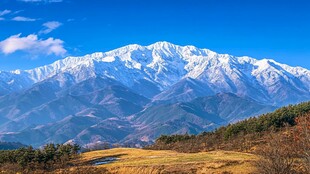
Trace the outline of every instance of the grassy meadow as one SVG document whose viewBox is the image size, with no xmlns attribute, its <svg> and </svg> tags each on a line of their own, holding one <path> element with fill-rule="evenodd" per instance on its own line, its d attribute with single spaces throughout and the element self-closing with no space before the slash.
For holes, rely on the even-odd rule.
<svg viewBox="0 0 310 174">
<path fill-rule="evenodd" d="M 143 174 L 172 173 L 238 173 L 252 173 L 256 171 L 252 163 L 258 158 L 252 154 L 228 151 L 217 151 L 193 153 L 179 153 L 174 151 L 164 150 L 148 150 L 129 148 L 116 148 L 114 149 L 95 151 L 83 153 L 78 162 L 85 165 L 92 164 L 105 158 L 112 157 L 117 158 L 114 162 L 97 166 L 99 168 L 105 168 L 111 173 L 118 173 L 122 174 L 135 173 Z"/>
</svg>

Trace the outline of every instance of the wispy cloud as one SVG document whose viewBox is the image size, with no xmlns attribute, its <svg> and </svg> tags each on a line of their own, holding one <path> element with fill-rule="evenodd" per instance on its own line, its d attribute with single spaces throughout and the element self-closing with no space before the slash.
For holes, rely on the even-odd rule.
<svg viewBox="0 0 310 174">
<path fill-rule="evenodd" d="M 0 17 L 0 21 L 1 21 L 5 20 L 5 18 Z"/>
<path fill-rule="evenodd" d="M 34 55 L 42 54 L 47 55 L 51 55 L 53 54 L 59 56 L 63 56 L 68 51 L 63 47 L 64 42 L 63 41 L 59 39 L 49 38 L 45 40 L 43 39 L 39 39 L 37 35 L 33 34 L 29 35 L 25 37 L 21 37 L 21 34 L 17 34 L 10 37 L 0 42 L 0 51 L 5 54 L 11 54 L 17 51 L 22 51 L 30 53 Z"/>
<path fill-rule="evenodd" d="M 11 19 L 14 21 L 25 22 L 33 22 L 37 20 L 38 19 L 30 18 L 21 16 L 17 16 Z"/>
<path fill-rule="evenodd" d="M 64 0 L 21 0 L 19 1 L 28 2 L 33 2 L 31 3 L 40 2 L 52 3 L 57 2 L 61 2 Z"/>
<path fill-rule="evenodd" d="M 19 11 L 15 11 L 11 13 L 15 15 L 16 14 L 18 14 L 24 11 L 25 10 L 17 10 Z"/>
<path fill-rule="evenodd" d="M 4 9 L 6 10 L 0 11 L 0 16 L 3 16 L 7 14 L 11 13 L 11 10 L 10 10 Z"/>
<path fill-rule="evenodd" d="M 57 21 L 51 21 L 47 22 L 43 24 L 44 27 L 45 28 L 40 31 L 39 30 L 39 34 L 47 34 L 51 32 L 56 29 L 62 25 L 63 24 Z"/>
</svg>

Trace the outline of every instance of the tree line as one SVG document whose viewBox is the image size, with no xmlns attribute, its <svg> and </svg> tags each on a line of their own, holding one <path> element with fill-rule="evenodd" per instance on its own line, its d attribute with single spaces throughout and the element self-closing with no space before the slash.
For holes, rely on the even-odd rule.
<svg viewBox="0 0 310 174">
<path fill-rule="evenodd" d="M 223 131 L 224 137 L 226 139 L 228 139 L 237 135 L 241 133 L 247 134 L 252 133 L 257 133 L 270 130 L 271 129 L 278 130 L 286 126 L 295 126 L 296 124 L 296 118 L 305 114 L 310 111 L 310 102 L 306 102 L 296 105 L 290 105 L 286 107 L 283 107 L 279 109 L 274 112 L 262 115 L 258 117 L 253 117 L 243 121 L 223 127 L 224 130 L 220 130 L 218 131 Z"/>
</svg>

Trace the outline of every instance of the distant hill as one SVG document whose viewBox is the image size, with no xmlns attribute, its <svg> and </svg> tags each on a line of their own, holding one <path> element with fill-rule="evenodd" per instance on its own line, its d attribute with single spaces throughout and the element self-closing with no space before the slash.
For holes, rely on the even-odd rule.
<svg viewBox="0 0 310 174">
<path fill-rule="evenodd" d="M 0 142 L 0 150 L 11 150 L 18 149 L 22 147 L 27 147 L 26 145 L 16 142 Z"/>
<path fill-rule="evenodd" d="M 198 134 L 203 131 L 209 131 L 226 124 L 242 120 L 251 116 L 257 116 L 263 113 L 271 112 L 275 110 L 275 107 L 261 104 L 251 99 L 237 96 L 237 95 L 230 93 L 219 93 L 215 95 L 204 97 L 200 97 L 188 102 L 180 102 L 172 104 L 159 104 L 149 107 L 138 113 L 133 115 L 131 121 L 140 126 L 142 128 L 127 136 L 125 140 L 140 140 L 147 139 L 152 140 L 163 134 L 182 134 L 186 133 L 193 134 Z"/>
<path fill-rule="evenodd" d="M 193 134 L 197 134 L 203 131 L 210 131 L 217 127 L 246 118 L 275 110 L 275 107 L 261 104 L 251 99 L 237 96 L 231 93 L 220 93 L 213 96 L 201 97 L 188 102 L 180 102 L 171 104 L 167 103 L 152 105 L 142 108 L 142 107 L 148 100 L 138 95 L 132 94 L 130 91 L 118 86 L 112 86 L 87 95 L 71 96 L 64 99 L 60 99 L 52 105 L 42 107 L 32 112 L 40 112 L 50 118 L 54 115 L 48 108 L 52 106 L 63 113 L 66 112 L 72 114 L 56 122 L 44 125 L 29 127 L 17 133 L 11 134 L 2 134 L 1 139 L 5 141 L 18 141 L 27 144 L 31 144 L 36 147 L 41 146 L 50 142 L 56 143 L 73 142 L 83 145 L 92 144 L 99 141 L 103 142 L 127 144 L 134 144 L 138 143 L 149 144 L 162 134 L 181 134 L 187 132 Z M 128 117 L 121 117 L 123 112 L 131 113 L 132 115 Z M 87 103 L 85 98 L 89 98 L 96 104 Z M 69 102 L 75 106 L 70 107 L 64 107 Z M 17 124 L 13 122 L 7 125 L 9 128 Z M 113 94 L 110 90 L 116 90 Z M 64 115 L 59 112 L 58 116 Z"/>
</svg>

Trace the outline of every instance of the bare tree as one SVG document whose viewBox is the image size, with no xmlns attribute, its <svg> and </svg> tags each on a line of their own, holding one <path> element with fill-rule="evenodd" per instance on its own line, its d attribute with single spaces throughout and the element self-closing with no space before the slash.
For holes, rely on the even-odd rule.
<svg viewBox="0 0 310 174">
<path fill-rule="evenodd" d="M 303 172 L 308 173 L 310 173 L 310 113 L 308 113 L 303 116 L 299 117 L 296 118 L 296 124 L 294 131 L 294 138 L 295 146 L 302 160 L 302 168 Z"/>
<path fill-rule="evenodd" d="M 256 161 L 256 165 L 258 173 L 267 174 L 279 174 L 310 173 L 310 113 L 297 117 L 295 121 L 297 125 L 292 128 L 287 127 L 285 131 L 281 131 L 281 133 L 276 133 L 270 132 L 270 137 L 267 141 L 266 145 L 260 147 L 257 152 L 260 156 L 260 160 Z"/>
<path fill-rule="evenodd" d="M 297 173 L 297 172 L 294 168 L 294 158 L 296 154 L 292 147 L 293 147 L 293 143 L 292 139 L 289 135 L 285 134 L 281 134 L 271 133 L 270 135 L 270 139 L 265 146 L 260 147 L 257 151 L 260 156 L 260 159 L 256 162 L 256 166 L 259 174 L 288 174 Z"/>
</svg>

